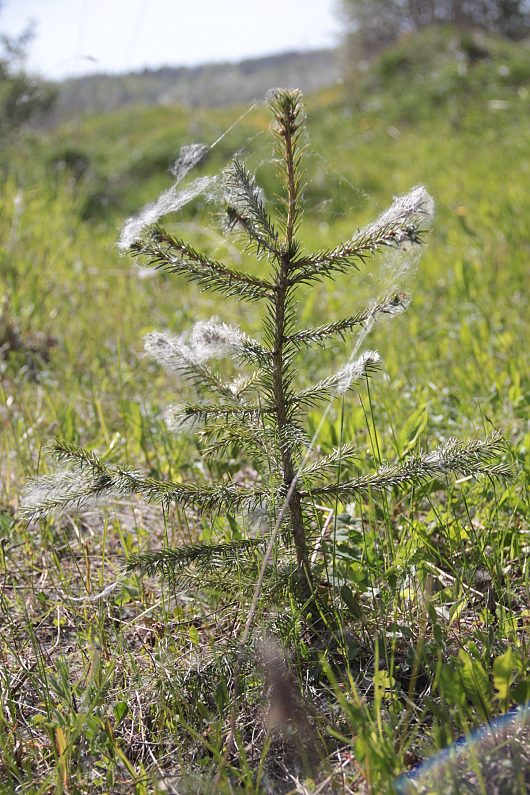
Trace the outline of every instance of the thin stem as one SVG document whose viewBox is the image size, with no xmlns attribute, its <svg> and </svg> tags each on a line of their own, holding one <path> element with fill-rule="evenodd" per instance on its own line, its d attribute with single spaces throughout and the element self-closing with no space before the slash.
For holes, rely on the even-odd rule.
<svg viewBox="0 0 530 795">
<path fill-rule="evenodd" d="M 302 576 L 302 581 L 307 587 L 303 586 L 305 590 L 311 591 L 311 579 L 308 553 L 305 535 L 300 494 L 296 485 L 292 488 L 296 475 L 296 471 L 290 447 L 286 442 L 286 431 L 289 423 L 285 379 L 284 355 L 285 309 L 287 272 L 290 264 L 290 258 L 287 253 L 282 259 L 281 266 L 278 276 L 275 310 L 275 341 L 273 355 L 273 377 L 274 399 L 280 444 L 280 450 L 285 491 L 290 497 L 289 504 L 293 537 L 296 549 L 299 572 Z"/>
<path fill-rule="evenodd" d="M 288 203 L 288 207 L 286 229 L 286 237 L 285 242 L 287 251 L 290 253 L 293 241 L 296 219 L 298 211 L 297 202 L 297 189 L 296 185 L 293 148 L 293 136 L 296 131 L 295 123 L 287 124 L 285 126 L 284 138 L 285 140 L 285 159 L 287 171 Z"/>
<path fill-rule="evenodd" d="M 291 445 L 286 443 L 286 434 L 289 424 L 289 405 L 287 381 L 289 375 L 286 363 L 286 337 L 287 307 L 289 288 L 288 280 L 291 268 L 294 237 L 298 213 L 298 191 L 296 175 L 296 143 L 295 138 L 298 127 L 296 121 L 300 108 L 298 97 L 284 97 L 284 102 L 279 103 L 282 112 L 277 114 L 278 134 L 283 143 L 283 155 L 287 179 L 287 216 L 285 230 L 284 252 L 279 259 L 275 287 L 274 310 L 273 385 L 274 404 L 279 437 L 282 471 L 287 504 L 290 510 L 291 529 L 296 551 L 302 593 L 305 598 L 310 598 L 314 594 L 305 532 L 301 499 L 297 484 L 297 476 Z"/>
</svg>

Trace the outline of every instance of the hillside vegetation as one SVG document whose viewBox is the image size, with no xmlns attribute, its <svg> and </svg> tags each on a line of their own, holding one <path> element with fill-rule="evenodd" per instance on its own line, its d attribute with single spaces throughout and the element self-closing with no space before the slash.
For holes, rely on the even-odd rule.
<svg viewBox="0 0 530 795">
<path fill-rule="evenodd" d="M 280 84 L 289 87 L 298 87 L 305 92 L 314 91 L 333 84 L 340 76 L 338 54 L 332 50 L 317 50 L 309 52 L 294 52 L 249 59 L 234 63 L 218 63 L 189 67 L 166 67 L 119 75 L 99 74 L 65 80 L 59 84 L 58 100 L 54 116 L 55 120 L 81 113 L 85 114 L 115 111 L 124 107 L 180 104 L 185 107 L 221 107 L 262 98 L 270 87 Z"/>
<path fill-rule="evenodd" d="M 174 382 L 142 354 L 142 335 L 156 328 L 180 332 L 214 315 L 253 334 L 261 323 L 254 306 L 225 303 L 165 274 L 139 269 L 114 246 L 123 221 L 173 183 L 168 171 L 183 143 L 219 141 L 193 174 L 214 174 L 237 152 L 256 170 L 268 197 L 277 191 L 265 109 L 232 108 L 135 107 L 71 122 L 52 132 L 28 133 L 2 163 L 0 226 L 0 439 L 0 616 L 0 780 L 23 792 L 205 792 L 222 762 L 220 792 L 302 792 L 295 782 L 306 780 L 306 791 L 390 793 L 393 778 L 477 726 L 530 698 L 528 573 L 530 441 L 530 319 L 527 303 L 530 244 L 530 62 L 528 45 L 441 29 L 401 41 L 347 82 L 306 97 L 308 144 L 306 211 L 299 236 L 307 250 L 334 246 L 416 184 L 424 184 L 437 203 L 434 226 L 418 269 L 388 255 L 310 294 L 296 308 L 302 325 L 312 326 L 357 309 L 393 288 L 413 293 L 407 313 L 377 325 L 364 345 L 381 351 L 385 369 L 354 397 L 335 402 L 317 441 L 324 454 L 344 439 L 357 441 L 360 473 L 453 436 L 467 440 L 500 429 L 509 442 L 514 482 L 464 479 L 336 507 L 335 534 L 323 545 L 343 629 L 341 640 L 317 650 L 300 632 L 295 606 L 260 605 L 257 637 L 272 633 L 286 648 L 293 687 L 313 727 L 319 765 L 309 765 L 296 720 L 285 730 L 265 709 L 270 683 L 259 664 L 257 639 L 249 659 L 234 661 L 233 648 L 246 618 L 245 611 L 212 592 L 173 593 L 154 580 L 131 576 L 102 600 L 82 601 L 116 580 L 124 560 L 139 551 L 200 541 L 221 542 L 245 532 L 236 522 L 207 522 L 198 514 L 127 503 L 26 526 L 15 517 L 21 490 L 28 477 L 54 469 L 44 450 L 55 435 L 155 476 L 181 481 L 257 477 L 243 460 L 234 459 L 210 473 L 192 437 L 170 435 L 163 420 L 164 407 L 190 388 Z M 234 242 L 217 235 L 215 209 L 197 199 L 169 222 L 198 245 L 241 269 L 261 267 Z M 302 385 L 348 359 L 347 343 L 309 352 L 297 377 Z M 240 664 L 247 679 L 237 718 L 235 750 L 225 759 L 234 668 Z M 314 431 L 322 415 L 315 409 L 309 417 Z M 327 518 L 316 506 L 316 528 Z"/>
</svg>

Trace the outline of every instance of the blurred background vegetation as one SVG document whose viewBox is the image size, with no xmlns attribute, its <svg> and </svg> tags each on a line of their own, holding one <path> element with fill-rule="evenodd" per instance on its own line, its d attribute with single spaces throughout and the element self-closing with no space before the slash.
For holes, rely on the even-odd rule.
<svg viewBox="0 0 530 795">
<path fill-rule="evenodd" d="M 396 3 L 380 0 L 345 0 L 339 9 L 344 23 L 343 46 L 336 51 L 284 54 L 232 64 L 90 76 L 49 84 L 26 73 L 23 56 L 28 40 L 3 37 L 0 58 L 0 538 L 4 658 L 13 674 L 0 733 L 4 763 L 14 781 L 73 784 L 81 791 L 124 791 L 152 770 L 172 770 L 172 748 L 205 768 L 222 753 L 227 701 L 220 688 L 199 717 L 205 735 L 189 732 L 185 754 L 174 714 L 188 716 L 195 702 L 176 675 L 184 649 L 210 656 L 229 634 L 227 624 L 185 623 L 216 607 L 207 597 L 160 604 L 157 586 L 133 581 L 102 605 L 69 602 L 62 597 L 95 593 L 115 577 L 123 558 L 148 547 L 229 537 L 237 528 L 203 523 L 200 517 L 120 508 L 112 520 L 93 515 L 30 529 L 15 520 L 22 483 L 51 466 L 43 451 L 55 433 L 163 478 L 208 478 L 194 438 L 171 437 L 163 421 L 163 408 L 175 398 L 176 386 L 142 355 L 142 335 L 158 327 L 181 332 L 198 319 L 215 315 L 252 333 L 261 325 L 252 306 L 234 308 L 162 274 L 147 273 L 119 254 L 115 245 L 123 221 L 173 183 L 168 172 L 183 143 L 218 141 L 196 174 L 214 174 L 240 151 L 270 198 L 276 191 L 266 113 L 260 104 L 246 112 L 275 83 L 304 89 L 308 114 L 306 212 L 300 235 L 306 250 L 335 245 L 417 183 L 423 183 L 436 200 L 435 225 L 420 266 L 407 274 L 414 301 L 406 314 L 375 329 L 369 343 L 383 355 L 385 371 L 358 400 L 333 410 L 318 442 L 325 451 L 343 437 L 358 441 L 365 469 L 454 435 L 465 439 L 500 427 L 509 441 L 519 476 L 505 490 L 486 482 L 461 484 L 446 495 L 430 494 L 420 502 L 398 494 L 372 501 L 361 516 L 342 512 L 339 555 L 352 592 L 363 601 L 363 620 L 343 609 L 355 640 L 350 671 L 362 698 L 343 703 L 351 681 L 334 685 L 332 719 L 355 751 L 359 791 L 384 792 L 395 775 L 466 730 L 529 696 L 528 599 L 530 412 L 528 261 L 530 250 L 530 73 L 529 8 L 523 1 Z M 396 262 L 381 260 L 306 297 L 297 310 L 304 326 L 363 306 L 396 276 Z M 178 218 L 180 229 L 195 244 L 245 269 L 260 267 L 219 233 L 213 208 L 196 199 Z M 298 376 L 302 382 L 346 359 L 348 345 L 338 344 L 308 355 Z M 89 781 L 84 759 L 62 753 L 63 741 L 77 743 L 82 730 L 85 754 L 104 761 Z M 502 699 L 497 688 L 502 654 L 511 660 Z M 92 723 L 74 706 L 90 690 Z M 229 461 L 225 471 L 246 476 L 245 461 Z M 427 619 L 423 600 L 428 578 L 432 608 Z M 142 620 L 142 636 L 131 621 L 159 604 Z M 15 704 L 27 691 L 27 709 Z M 21 643 L 20 627 L 30 628 Z"/>
</svg>

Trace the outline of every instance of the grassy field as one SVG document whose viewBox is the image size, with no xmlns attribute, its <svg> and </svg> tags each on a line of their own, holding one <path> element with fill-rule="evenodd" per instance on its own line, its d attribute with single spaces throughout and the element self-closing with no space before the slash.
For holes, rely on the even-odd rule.
<svg viewBox="0 0 530 795">
<path fill-rule="evenodd" d="M 490 42 L 480 58 L 449 33 L 396 47 L 351 87 L 307 97 L 308 129 L 306 212 L 299 236 L 307 250 L 335 245 L 413 186 L 424 183 L 436 202 L 435 224 L 419 264 L 383 258 L 310 292 L 297 308 L 302 326 L 349 314 L 394 287 L 413 293 L 408 312 L 377 325 L 364 345 L 381 351 L 385 369 L 353 397 L 334 403 L 316 442 L 324 453 L 341 439 L 356 440 L 361 450 L 360 473 L 452 436 L 468 439 L 501 429 L 516 473 L 510 484 L 488 480 L 445 482 L 336 507 L 330 537 L 322 546 L 339 634 L 318 648 L 304 635 L 295 603 L 260 603 L 253 639 L 243 656 L 236 651 L 249 604 L 248 584 L 236 572 L 230 592 L 195 589 L 176 592 L 153 579 L 131 575 L 102 600 L 88 600 L 119 577 L 123 562 L 140 550 L 237 537 L 248 532 L 246 523 L 126 502 L 28 526 L 16 519 L 21 490 L 29 477 L 54 470 L 45 448 L 55 435 L 157 476 L 203 482 L 218 476 L 256 477 L 242 459 L 213 472 L 203 463 L 195 438 L 170 434 L 163 421 L 164 408 L 190 387 L 174 382 L 142 354 L 142 335 L 154 329 L 182 330 L 213 315 L 257 334 L 262 320 L 253 305 L 220 300 L 163 273 L 145 272 L 115 247 L 122 221 L 172 183 L 167 171 L 183 142 L 220 140 L 197 174 L 214 174 L 237 151 L 248 160 L 269 196 L 276 187 L 266 111 L 262 108 L 188 112 L 169 107 L 131 110 L 21 139 L 3 166 L 0 219 L 0 431 L 0 792 L 210 792 L 217 771 L 219 792 L 391 792 L 393 778 L 462 735 L 530 698 L 528 569 L 530 441 L 530 318 L 527 301 L 530 243 L 530 147 L 528 46 Z M 182 212 L 180 234 L 243 269 L 262 268 L 220 233 L 213 208 L 196 201 Z M 281 643 L 287 656 L 293 711 L 282 718 L 263 660 L 266 644 Z M 346 361 L 354 339 L 312 352 L 301 364 L 298 380 L 304 385 Z M 235 743 L 226 757 L 235 668 L 243 673 L 243 690 L 237 703 Z M 328 514 L 315 506 L 314 525 L 321 529 Z M 309 431 L 317 429 L 320 413 L 311 413 Z"/>
</svg>

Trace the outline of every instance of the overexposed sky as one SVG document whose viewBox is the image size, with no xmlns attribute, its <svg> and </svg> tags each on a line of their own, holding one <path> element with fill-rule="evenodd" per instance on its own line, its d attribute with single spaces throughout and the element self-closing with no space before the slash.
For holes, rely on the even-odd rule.
<svg viewBox="0 0 530 795">
<path fill-rule="evenodd" d="M 34 21 L 36 35 L 28 50 L 28 67 L 50 79 L 101 71 L 115 72 L 167 65 L 194 65 L 205 62 L 235 60 L 289 50 L 299 50 L 336 45 L 340 34 L 340 0 L 4 0 L 0 9 L 0 32 L 12 35 L 20 33 L 30 21 Z"/>
</svg>

